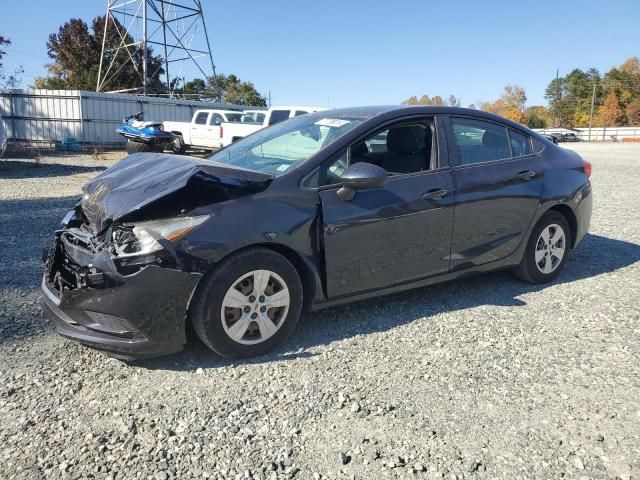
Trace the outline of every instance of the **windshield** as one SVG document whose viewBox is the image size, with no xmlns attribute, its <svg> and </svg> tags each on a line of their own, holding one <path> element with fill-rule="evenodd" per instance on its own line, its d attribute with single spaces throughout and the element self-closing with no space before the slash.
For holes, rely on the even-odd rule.
<svg viewBox="0 0 640 480">
<path fill-rule="evenodd" d="M 332 143 L 353 128 L 362 123 L 363 119 L 351 118 L 336 118 L 305 115 L 271 126 L 243 139 L 208 157 L 212 161 L 223 164 L 275 175 L 281 175 L 291 168 L 302 163 L 318 152 Z"/>
</svg>

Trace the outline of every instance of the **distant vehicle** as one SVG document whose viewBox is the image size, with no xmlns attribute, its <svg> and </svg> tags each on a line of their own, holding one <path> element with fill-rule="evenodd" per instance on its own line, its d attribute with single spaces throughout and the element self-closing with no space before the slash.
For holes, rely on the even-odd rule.
<svg viewBox="0 0 640 480">
<path fill-rule="evenodd" d="M 211 150 L 220 148 L 222 144 L 222 132 L 219 127 L 224 123 L 236 123 L 240 124 L 244 113 L 239 111 L 211 109 L 200 109 L 196 110 L 190 122 L 182 122 L 166 121 L 163 123 L 165 131 L 173 133 L 175 137 L 171 147 L 172 152 L 180 154 L 184 153 L 188 147 L 193 147 Z"/>
<path fill-rule="evenodd" d="M 580 141 L 580 138 L 574 133 L 568 133 L 564 134 L 564 141 L 567 142 L 576 142 Z"/>
<path fill-rule="evenodd" d="M 4 131 L 4 127 L 2 119 L 2 115 L 0 113 L 0 156 L 1 158 L 4 154 L 6 150 L 7 142 L 7 137 Z"/>
<path fill-rule="evenodd" d="M 302 115 L 326 110 L 326 108 L 319 107 L 299 106 L 279 106 L 270 108 L 268 111 L 248 111 L 247 115 L 251 115 L 255 114 L 256 121 L 252 123 L 247 122 L 243 120 L 242 124 L 221 124 L 220 129 L 219 136 L 222 140 L 221 147 L 224 147 L 265 127 Z"/>
<path fill-rule="evenodd" d="M 296 328 L 301 312 L 466 277 L 471 274 L 511 268 L 519 278 L 536 285 L 552 281 L 564 270 L 570 251 L 579 245 L 589 228 L 592 209 L 591 166 L 572 150 L 561 148 L 522 125 L 483 111 L 448 107 L 381 107 L 377 106 L 324 111 L 287 120 L 241 140 L 206 158 L 153 154 L 129 156 L 86 183 L 81 201 L 66 215 L 45 259 L 42 293 L 44 310 L 61 335 L 103 350 L 130 357 L 168 354 L 183 349 L 189 325 L 205 344 L 222 356 L 236 358 L 261 355 L 277 347 Z"/>
<path fill-rule="evenodd" d="M 162 152 L 173 143 L 175 136 L 171 133 L 165 131 L 162 123 L 155 121 L 144 121 L 144 112 L 139 112 L 125 118 L 121 126 L 115 131 L 127 139 L 127 144 L 126 149 L 128 153 L 147 152 Z"/>
<path fill-rule="evenodd" d="M 559 143 L 558 142 L 557 138 L 555 136 L 548 134 L 541 134 L 543 137 L 551 141 L 555 144 Z"/>
</svg>

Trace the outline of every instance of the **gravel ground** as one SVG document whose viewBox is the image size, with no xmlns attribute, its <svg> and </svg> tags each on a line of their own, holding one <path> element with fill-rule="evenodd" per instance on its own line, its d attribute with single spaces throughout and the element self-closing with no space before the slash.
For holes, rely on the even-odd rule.
<svg viewBox="0 0 640 480">
<path fill-rule="evenodd" d="M 0 161 L 0 478 L 217 479 L 337 479 L 420 478 L 473 479 L 640 479 L 640 218 L 640 145 L 615 144 L 571 145 L 594 165 L 595 207 L 591 234 L 571 257 L 563 276 L 550 286 L 534 287 L 519 282 L 507 273 L 492 274 L 305 315 L 292 339 L 275 353 L 254 360 L 233 362 L 215 357 L 197 342 L 175 356 L 126 364 L 56 336 L 39 308 L 40 254 L 65 211 L 74 204 L 83 183 L 121 155 L 116 153 L 97 160 L 87 155 L 44 157 L 38 167 L 26 160 Z"/>
</svg>

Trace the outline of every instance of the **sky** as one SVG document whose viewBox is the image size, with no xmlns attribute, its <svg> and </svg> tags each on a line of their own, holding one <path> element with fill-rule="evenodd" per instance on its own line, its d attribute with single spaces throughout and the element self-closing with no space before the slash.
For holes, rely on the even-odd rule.
<svg viewBox="0 0 640 480">
<path fill-rule="evenodd" d="M 413 95 L 446 96 L 453 94 L 461 98 L 463 106 L 497 99 L 507 83 L 525 87 L 529 105 L 546 104 L 543 91 L 558 69 L 561 76 L 576 68 L 597 67 L 602 73 L 632 56 L 640 56 L 640 0 L 577 0 L 553 1 L 453 0 L 449 1 L 411 0 L 380 1 L 334 0 L 312 1 L 266 0 L 201 0 L 217 72 L 236 75 L 253 83 L 263 95 L 270 93 L 273 104 L 297 104 L 337 107 L 373 104 L 396 104 Z M 46 75 L 46 38 L 73 16 L 88 21 L 105 12 L 106 0 L 33 0 L 22 2 L 2 0 L 0 33 L 13 41 L 4 60 L 7 69 L 20 65 L 24 66 L 23 87 L 32 84 L 35 77 Z M 183 74 L 188 77 L 195 72 L 185 67 Z"/>
</svg>

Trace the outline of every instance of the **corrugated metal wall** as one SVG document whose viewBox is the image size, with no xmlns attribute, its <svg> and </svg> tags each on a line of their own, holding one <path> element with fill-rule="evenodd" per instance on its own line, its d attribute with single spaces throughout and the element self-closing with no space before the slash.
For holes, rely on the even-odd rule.
<svg viewBox="0 0 640 480">
<path fill-rule="evenodd" d="M 49 143 L 68 137 L 73 137 L 88 145 L 100 145 L 106 147 L 122 146 L 126 140 L 114 131 L 124 117 L 144 110 L 146 120 L 190 121 L 194 110 L 201 108 L 247 109 L 252 108 L 234 105 L 117 94 L 111 94 L 71 90 L 36 90 L 0 90 L 0 111 L 8 138 L 32 142 L 45 142 Z"/>
</svg>

